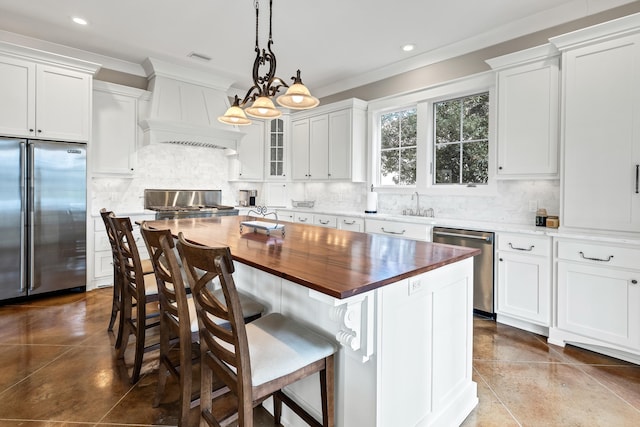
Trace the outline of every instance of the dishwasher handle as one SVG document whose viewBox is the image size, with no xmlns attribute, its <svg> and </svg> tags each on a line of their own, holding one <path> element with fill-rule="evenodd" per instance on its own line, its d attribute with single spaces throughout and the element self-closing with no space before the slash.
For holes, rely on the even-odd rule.
<svg viewBox="0 0 640 427">
<path fill-rule="evenodd" d="M 488 243 L 492 243 L 492 236 L 476 235 L 472 235 L 455 233 L 439 231 L 434 230 L 433 235 L 453 237 L 464 238 L 466 238 L 478 240 L 482 240 Z"/>
</svg>

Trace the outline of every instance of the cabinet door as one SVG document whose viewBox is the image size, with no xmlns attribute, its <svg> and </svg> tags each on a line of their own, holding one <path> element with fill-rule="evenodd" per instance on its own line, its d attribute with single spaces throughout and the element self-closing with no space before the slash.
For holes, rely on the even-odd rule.
<svg viewBox="0 0 640 427">
<path fill-rule="evenodd" d="M 263 180 L 264 174 L 264 140 L 265 130 L 263 121 L 255 120 L 248 126 L 244 126 L 242 129 L 246 134 L 238 144 L 238 152 L 239 168 L 238 179 L 243 180 Z"/>
<path fill-rule="evenodd" d="M 346 180 L 351 178 L 352 151 L 351 130 L 351 114 L 350 110 L 344 110 L 329 114 L 329 136 L 328 140 L 329 172 L 329 179 L 336 180 Z"/>
<path fill-rule="evenodd" d="M 501 252 L 498 257 L 497 286 L 498 301 L 497 312 L 515 316 L 545 326 L 550 326 L 550 261 L 548 257 L 543 257 Z"/>
<path fill-rule="evenodd" d="M 292 176 L 294 180 L 307 180 L 309 177 L 309 119 L 302 119 L 304 120 L 292 121 L 292 131 L 291 146 L 292 160 L 291 164 Z"/>
<path fill-rule="evenodd" d="M 640 284 L 640 272 L 571 263 L 563 261 L 558 261 L 558 328 L 590 338 L 635 349 L 640 351 Z"/>
<path fill-rule="evenodd" d="M 91 76 L 87 74 L 52 66 L 38 65 L 36 77 L 36 137 L 56 140 L 85 142 L 89 140 L 91 105 Z"/>
<path fill-rule="evenodd" d="M 94 173 L 119 174 L 131 175 L 134 171 L 135 153 L 138 129 L 137 120 L 137 98 L 101 91 L 94 91 L 93 123 L 92 130 L 93 136 L 90 149 Z"/>
<path fill-rule="evenodd" d="M 266 135 L 267 141 L 266 164 L 266 178 L 272 180 L 282 180 L 286 178 L 287 174 L 287 151 L 286 128 L 288 121 L 282 118 L 274 119 L 267 123 Z"/>
<path fill-rule="evenodd" d="M 637 173 L 640 163 L 640 79 L 640 59 L 639 36 L 635 35 L 566 52 L 564 57 L 565 71 L 564 81 L 565 87 L 565 139 L 563 205 L 563 225 L 570 227 L 625 231 L 640 231 L 640 197 L 638 193 Z"/>
<path fill-rule="evenodd" d="M 557 177 L 558 169 L 558 130 L 559 76 L 557 59 L 550 59 L 533 64 L 529 64 L 498 72 L 498 177 Z"/>
<path fill-rule="evenodd" d="M 328 169 L 328 155 L 329 133 L 329 123 L 328 114 L 309 118 L 309 178 L 315 180 L 324 180 L 328 179 L 329 170 Z"/>
<path fill-rule="evenodd" d="M 11 58 L 0 58 L 0 102 L 0 134 L 6 136 L 30 137 L 35 135 L 35 65 L 29 62 Z"/>
</svg>

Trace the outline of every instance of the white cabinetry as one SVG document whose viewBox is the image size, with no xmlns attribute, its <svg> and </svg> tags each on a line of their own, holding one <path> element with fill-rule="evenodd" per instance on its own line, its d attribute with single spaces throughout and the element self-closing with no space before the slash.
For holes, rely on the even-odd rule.
<svg viewBox="0 0 640 427">
<path fill-rule="evenodd" d="M 330 228 L 337 228 L 337 217 L 333 215 L 319 214 L 314 214 L 314 224 L 320 226 Z"/>
<path fill-rule="evenodd" d="M 92 277 L 91 289 L 103 286 L 113 286 L 113 261 L 111 247 L 106 232 L 103 221 L 101 217 L 93 217 L 93 257 L 88 259 L 93 259 L 92 274 L 88 277 Z M 136 222 L 155 219 L 155 215 L 138 214 L 140 215 L 131 215 L 130 218 L 133 228 L 133 234 L 141 259 L 145 259 L 149 257 L 145 243 Z"/>
<path fill-rule="evenodd" d="M 249 126 L 245 126 L 241 129 L 246 135 L 237 143 L 237 152 L 232 160 L 232 164 L 230 168 L 231 180 L 252 181 L 263 181 L 264 177 L 264 155 L 265 147 L 264 143 L 265 133 L 265 122 L 258 120 L 254 120 Z"/>
<path fill-rule="evenodd" d="M 640 232 L 640 199 L 638 170 L 640 166 L 640 81 L 640 19 L 636 14 L 629 17 L 550 39 L 562 51 L 563 77 L 563 128 L 564 144 L 561 210 L 561 224 L 566 227 L 574 228 Z M 626 36 L 616 37 L 618 33 Z"/>
<path fill-rule="evenodd" d="M 267 180 L 282 181 L 288 177 L 290 164 L 289 160 L 289 138 L 288 140 L 290 121 L 288 115 L 284 115 L 280 118 L 272 120 L 266 124 L 266 139 L 267 143 L 266 152 L 265 176 Z"/>
<path fill-rule="evenodd" d="M 558 150 L 559 80 L 558 51 L 549 44 L 496 58 L 487 61 L 497 72 L 498 112 L 497 143 L 497 178 L 558 178 Z"/>
<path fill-rule="evenodd" d="M 314 224 L 314 214 L 305 212 L 295 212 L 294 215 L 294 222 L 312 225 Z"/>
<path fill-rule="evenodd" d="M 347 217 L 337 216 L 337 228 L 340 229 L 358 232 L 364 232 L 365 227 L 365 223 L 364 219 L 360 218 L 351 217 Z"/>
<path fill-rule="evenodd" d="M 295 221 L 295 211 L 287 210 L 281 210 L 279 209 L 275 212 L 277 213 L 278 221 L 293 222 Z"/>
<path fill-rule="evenodd" d="M 2 96 L 0 100 L 0 135 L 53 140 L 86 142 L 90 139 L 91 99 L 92 75 L 97 69 L 99 65 L 67 58 L 61 59 L 43 52 L 0 43 L 0 92 Z"/>
<path fill-rule="evenodd" d="M 366 155 L 365 144 L 366 119 L 365 115 L 366 105 L 363 101 L 354 99 L 325 106 L 318 109 L 297 113 L 292 118 L 292 165 L 291 163 L 293 180 L 344 180 L 358 182 L 365 180 L 365 160 Z"/>
<path fill-rule="evenodd" d="M 431 231 L 434 226 L 430 225 L 416 223 L 398 222 L 365 218 L 365 230 L 367 233 L 382 234 L 394 237 L 398 237 L 416 240 L 427 241 L 431 241 Z"/>
<path fill-rule="evenodd" d="M 540 236 L 527 234 L 497 233 L 497 273 L 496 277 L 497 305 L 496 309 L 498 322 L 530 330 L 547 336 L 551 318 L 551 238 L 547 236 Z M 534 325 L 543 326 L 539 329 Z"/>
<path fill-rule="evenodd" d="M 104 82 L 94 81 L 92 137 L 90 148 L 90 154 L 93 174 L 107 174 L 132 175 L 135 170 L 136 160 L 136 152 L 140 130 L 138 126 L 138 99 L 149 92 L 137 89 Z"/>
<path fill-rule="evenodd" d="M 561 345 L 567 342 L 577 343 L 588 348 L 594 347 L 599 351 L 618 357 L 640 363 L 640 269 L 638 262 L 640 258 L 640 246 L 565 239 L 557 239 L 557 328 L 550 331 L 550 342 Z M 601 351 L 602 347 L 610 351 Z"/>
</svg>

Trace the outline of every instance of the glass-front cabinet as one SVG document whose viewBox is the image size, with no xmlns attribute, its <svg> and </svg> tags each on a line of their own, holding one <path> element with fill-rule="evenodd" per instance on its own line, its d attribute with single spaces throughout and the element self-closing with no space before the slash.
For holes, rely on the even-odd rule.
<svg viewBox="0 0 640 427">
<path fill-rule="evenodd" d="M 268 180 L 283 180 L 287 179 L 288 172 L 287 157 L 288 144 L 287 129 L 289 121 L 289 117 L 284 115 L 280 118 L 271 120 L 267 125 L 266 134 L 267 143 L 266 170 L 266 176 Z"/>
</svg>

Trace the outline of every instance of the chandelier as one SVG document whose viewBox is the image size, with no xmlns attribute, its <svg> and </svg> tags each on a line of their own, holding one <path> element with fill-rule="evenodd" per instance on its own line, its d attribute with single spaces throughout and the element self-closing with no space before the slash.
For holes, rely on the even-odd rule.
<svg viewBox="0 0 640 427">
<path fill-rule="evenodd" d="M 259 0 L 255 0 L 256 24 L 256 32 L 255 47 L 256 57 L 254 61 L 252 73 L 253 83 L 242 100 L 235 94 L 233 105 L 223 115 L 217 118 L 221 122 L 233 125 L 248 125 L 252 122 L 246 115 L 260 119 L 273 119 L 281 116 L 281 112 L 275 106 L 272 99 L 283 87 L 288 88 L 285 94 L 278 96 L 276 100 L 279 105 L 287 108 L 300 110 L 314 108 L 319 104 L 319 100 L 311 95 L 308 89 L 303 85 L 298 69 L 296 76 L 290 78 L 294 81 L 290 86 L 275 76 L 276 68 L 276 57 L 272 50 L 272 0 L 269 1 L 269 32 L 267 49 L 260 49 L 258 32 L 259 26 Z M 268 70 L 265 75 L 260 76 L 260 67 L 268 65 Z M 251 106 L 245 106 L 251 102 Z"/>
</svg>

